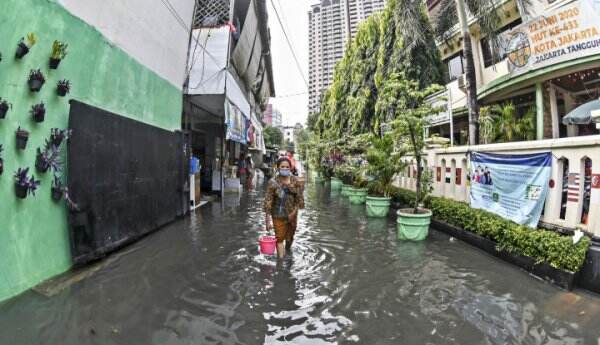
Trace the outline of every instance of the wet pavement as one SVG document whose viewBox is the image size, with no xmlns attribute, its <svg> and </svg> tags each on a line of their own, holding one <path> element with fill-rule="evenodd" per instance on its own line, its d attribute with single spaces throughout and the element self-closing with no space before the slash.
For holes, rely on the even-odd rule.
<svg viewBox="0 0 600 345">
<path fill-rule="evenodd" d="M 213 203 L 200 209 L 191 217 L 171 225 L 119 253 L 93 275 L 50 297 L 31 291 L 0 305 L 0 345 L 57 344 L 63 345 L 110 344 L 136 345 L 223 344 L 560 344 L 600 344 L 600 297 L 580 291 L 566 292 L 434 230 L 422 244 L 396 241 L 394 218 L 367 220 L 363 206 L 352 206 L 340 196 L 331 196 L 328 187 L 312 186 L 306 191 L 307 209 L 301 214 L 297 239 L 292 254 L 281 263 L 257 253 L 257 238 L 262 228 L 261 190 L 239 198 L 230 194 L 222 203 Z"/>
</svg>

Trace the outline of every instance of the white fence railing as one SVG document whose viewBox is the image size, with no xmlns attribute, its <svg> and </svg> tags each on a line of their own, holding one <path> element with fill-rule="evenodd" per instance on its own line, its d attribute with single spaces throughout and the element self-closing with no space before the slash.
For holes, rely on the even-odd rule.
<svg viewBox="0 0 600 345">
<path fill-rule="evenodd" d="M 433 174 L 434 195 L 448 198 L 460 201 L 469 202 L 470 183 L 467 178 L 469 166 L 468 153 L 472 151 L 502 153 L 530 153 L 551 151 L 553 156 L 549 195 L 546 200 L 544 211 L 541 221 L 545 223 L 567 228 L 580 228 L 600 237 L 600 188 L 591 188 L 600 177 L 600 135 L 591 136 L 534 141 L 472 146 L 464 146 L 429 150 L 424 166 L 428 167 Z M 410 166 L 398 177 L 397 183 L 404 188 L 414 190 L 416 166 L 412 161 Z"/>
</svg>

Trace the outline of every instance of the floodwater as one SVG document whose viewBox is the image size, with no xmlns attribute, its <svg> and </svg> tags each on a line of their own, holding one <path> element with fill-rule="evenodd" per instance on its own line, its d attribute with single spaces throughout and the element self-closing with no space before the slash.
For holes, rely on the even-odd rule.
<svg viewBox="0 0 600 345">
<path fill-rule="evenodd" d="M 258 254 L 257 238 L 262 228 L 261 190 L 239 198 L 230 194 L 222 203 L 213 203 L 200 209 L 191 217 L 171 225 L 117 254 L 98 272 L 50 297 L 28 292 L 0 306 L 0 344 L 22 345 L 35 344 L 63 345 L 110 344 L 136 345 L 223 344 L 574 344 L 600 344 L 600 297 L 580 291 L 566 292 L 436 231 L 422 244 L 396 241 L 394 218 L 367 220 L 363 206 L 352 206 L 340 196 L 331 196 L 328 187 L 312 186 L 307 189 L 307 208 L 299 220 L 299 231 L 293 252 L 282 263 Z"/>
</svg>

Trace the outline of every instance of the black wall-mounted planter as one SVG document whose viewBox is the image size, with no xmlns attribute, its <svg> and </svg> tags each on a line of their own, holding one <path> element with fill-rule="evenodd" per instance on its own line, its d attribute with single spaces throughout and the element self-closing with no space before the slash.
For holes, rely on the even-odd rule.
<svg viewBox="0 0 600 345">
<path fill-rule="evenodd" d="M 49 61 L 49 68 L 52 69 L 56 69 L 58 68 L 61 61 L 61 59 L 56 59 L 50 58 Z"/>
<path fill-rule="evenodd" d="M 45 111 L 37 111 L 32 113 L 32 118 L 34 122 L 40 123 L 44 121 L 45 117 Z"/>
<path fill-rule="evenodd" d="M 52 187 L 51 190 L 51 196 L 53 200 L 57 202 L 61 200 L 63 196 L 63 192 L 62 189 L 54 187 Z"/>
<path fill-rule="evenodd" d="M 0 158 L 0 175 L 4 174 L 3 173 L 3 159 Z"/>
<path fill-rule="evenodd" d="M 40 153 L 36 156 L 36 160 L 35 165 L 37 171 L 41 173 L 45 173 L 47 172 L 49 168 L 49 164 L 48 163 L 44 161 L 43 157 Z"/>
<path fill-rule="evenodd" d="M 64 87 L 58 86 L 57 89 L 57 95 L 61 97 L 65 97 L 68 92 L 68 89 Z"/>
<path fill-rule="evenodd" d="M 20 184 L 15 184 L 15 194 L 18 198 L 25 199 L 27 196 L 27 192 L 28 190 L 26 186 L 18 185 Z"/>
<path fill-rule="evenodd" d="M 20 59 L 26 55 L 29 51 L 29 47 L 24 43 L 19 41 L 15 55 L 15 58 Z"/>
<path fill-rule="evenodd" d="M 41 89 L 44 83 L 43 81 L 36 79 L 30 79 L 28 82 L 30 89 L 31 92 L 39 92 Z"/>
<path fill-rule="evenodd" d="M 5 118 L 7 113 L 9 109 L 9 107 L 7 106 L 0 106 L 0 119 L 4 119 Z"/>
<path fill-rule="evenodd" d="M 28 133 L 26 132 L 16 132 L 16 145 L 18 149 L 23 150 L 25 149 L 28 141 Z"/>
</svg>

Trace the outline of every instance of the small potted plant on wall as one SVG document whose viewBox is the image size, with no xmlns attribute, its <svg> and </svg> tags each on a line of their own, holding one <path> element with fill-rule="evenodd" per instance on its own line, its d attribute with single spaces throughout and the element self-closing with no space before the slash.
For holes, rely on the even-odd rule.
<svg viewBox="0 0 600 345">
<path fill-rule="evenodd" d="M 34 175 L 28 176 L 29 168 L 24 169 L 20 168 L 15 172 L 14 179 L 15 177 L 15 193 L 17 197 L 22 199 L 26 198 L 29 193 L 35 196 L 35 192 L 40 184 L 40 180 L 35 180 Z"/>
<path fill-rule="evenodd" d="M 45 117 L 45 112 L 46 112 L 44 103 L 42 102 L 40 103 L 32 106 L 30 113 L 34 122 L 40 123 L 44 121 Z"/>
<path fill-rule="evenodd" d="M 71 85 L 69 80 L 63 79 L 65 80 L 60 80 L 57 84 L 57 95 L 61 97 L 63 97 L 67 95 L 70 91 L 70 87 Z"/>
<path fill-rule="evenodd" d="M 431 115 L 440 111 L 432 107 L 425 99 L 440 90 L 440 86 L 434 85 L 423 89 L 419 88 L 418 83 L 410 79 L 406 79 L 404 75 L 399 74 L 391 77 L 384 88 L 384 94 L 387 99 L 393 99 L 394 120 L 392 124 L 397 145 L 404 148 L 414 159 L 417 165 L 416 178 L 416 193 L 412 208 L 397 210 L 398 238 L 405 240 L 423 240 L 427 237 L 432 214 L 430 210 L 423 208 L 422 204 L 431 188 L 430 178 L 429 174 L 425 174 L 422 166 L 425 146 L 424 129 L 428 124 L 427 118 Z"/>
<path fill-rule="evenodd" d="M 53 180 L 51 188 L 51 195 L 53 200 L 57 202 L 61 200 L 65 189 L 65 187 L 60 177 L 61 176 L 59 176 L 55 174 Z"/>
<path fill-rule="evenodd" d="M 52 128 L 51 131 L 51 142 L 53 146 L 59 147 L 62 143 L 64 140 L 68 140 L 72 133 L 72 129 L 66 129 Z"/>
<path fill-rule="evenodd" d="M 37 41 L 37 37 L 34 33 L 30 33 L 28 34 L 27 34 L 26 38 L 21 38 L 21 39 L 18 44 L 15 56 L 18 59 L 20 59 L 26 55 L 29 51 L 35 44 Z"/>
<path fill-rule="evenodd" d="M 61 61 L 66 57 L 67 53 L 68 44 L 66 44 L 57 40 L 55 40 L 52 47 L 51 58 L 50 56 L 49 67 L 52 69 L 57 69 Z"/>
<path fill-rule="evenodd" d="M 18 128 L 15 133 L 16 133 L 16 145 L 18 149 L 24 150 L 26 147 L 29 135 L 29 132 L 19 127 Z"/>
<path fill-rule="evenodd" d="M 5 100 L 0 97 L 0 119 L 4 119 L 9 109 L 12 109 L 12 104 Z"/>
<path fill-rule="evenodd" d="M 37 170 L 41 173 L 45 173 L 50 169 L 55 172 L 60 171 L 62 164 L 60 160 L 60 149 L 49 142 L 47 140 L 45 147 L 42 151 L 38 146 L 35 165 Z"/>
<path fill-rule="evenodd" d="M 40 70 L 41 69 L 31 69 L 28 81 L 29 87 L 31 92 L 39 92 L 45 82 L 45 78 L 43 74 Z"/>
<path fill-rule="evenodd" d="M 0 175 L 2 175 L 4 166 L 3 165 L 3 159 L 2 154 L 3 150 L 3 147 L 0 143 Z"/>
</svg>

